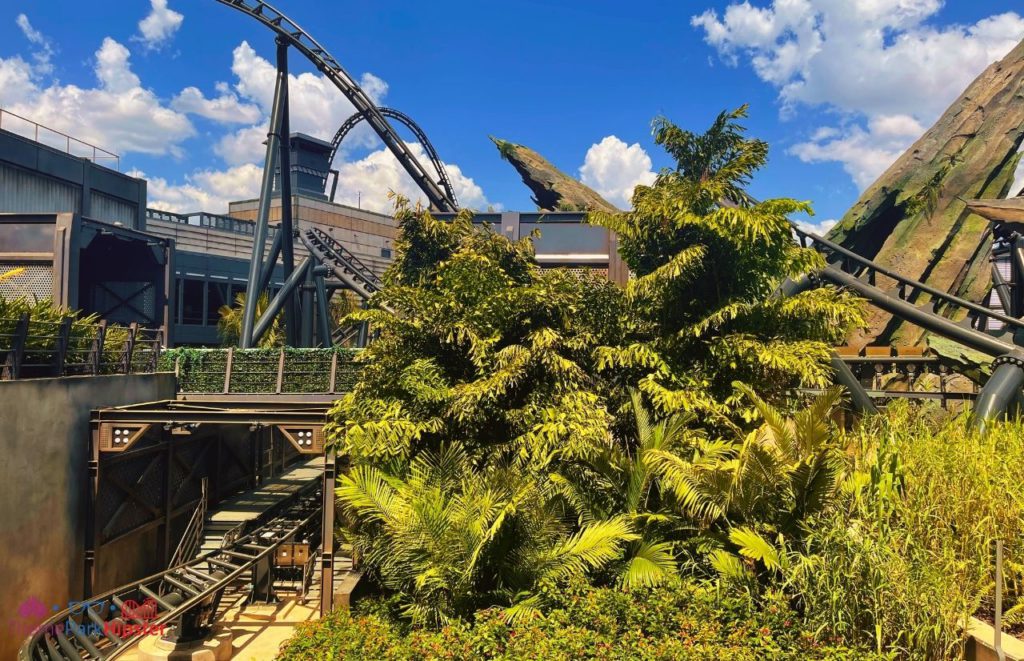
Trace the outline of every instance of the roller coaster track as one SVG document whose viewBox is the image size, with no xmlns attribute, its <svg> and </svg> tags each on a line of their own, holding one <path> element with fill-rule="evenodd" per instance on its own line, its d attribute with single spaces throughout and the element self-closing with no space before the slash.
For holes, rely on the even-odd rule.
<svg viewBox="0 0 1024 661">
<path fill-rule="evenodd" d="M 395 109 L 384 107 L 378 107 L 377 110 L 382 116 L 394 119 L 406 126 L 415 136 L 417 140 L 423 147 L 427 155 L 438 174 L 439 182 L 452 202 L 457 206 L 457 198 L 449 177 L 442 161 L 423 130 L 407 115 Z M 361 113 L 356 113 L 349 117 L 339 128 L 332 140 L 332 149 L 329 156 L 329 164 L 333 162 L 339 148 L 347 134 L 367 117 Z"/>
<path fill-rule="evenodd" d="M 313 257 L 329 269 L 335 276 L 365 300 L 369 298 L 380 289 L 382 283 L 375 273 L 339 242 L 323 231 L 315 227 L 308 228 L 299 235 L 300 240 Z"/>
<path fill-rule="evenodd" d="M 800 229 L 794 223 L 793 228 L 802 246 L 813 248 L 824 256 L 828 266 L 811 277 L 852 290 L 876 306 L 904 320 L 992 356 L 1001 356 L 1024 344 L 1019 338 L 1024 338 L 1024 321 L 1006 315 L 898 274 L 833 242 Z M 991 320 L 999 322 L 1006 328 L 1001 338 L 985 332 Z M 876 286 L 877 275 L 895 282 L 895 291 L 890 293 Z M 955 313 L 959 310 L 967 313 L 962 322 L 952 322 L 946 315 Z M 914 302 L 926 296 L 928 300 L 920 306 Z M 1009 338 L 1011 343 L 1003 342 L 1002 337 Z"/>
<path fill-rule="evenodd" d="M 321 502 L 318 479 L 286 500 L 278 503 L 249 524 L 235 540 L 226 540 L 222 548 L 208 552 L 162 572 L 83 601 L 50 617 L 23 643 L 18 656 L 19 661 L 77 661 L 87 659 L 114 660 L 129 652 L 146 635 L 162 630 L 181 636 L 186 632 L 203 635 L 213 621 L 225 589 L 248 582 L 256 585 L 260 567 L 268 567 L 278 546 L 285 541 L 317 534 L 319 527 Z"/>
<path fill-rule="evenodd" d="M 458 211 L 458 206 L 454 197 L 433 179 L 369 97 L 330 53 L 297 24 L 267 2 L 256 0 L 216 0 L 252 17 L 276 33 L 279 39 L 291 46 L 301 53 L 338 88 L 353 105 L 358 115 L 366 120 L 423 192 L 432 206 L 441 211 Z"/>
</svg>

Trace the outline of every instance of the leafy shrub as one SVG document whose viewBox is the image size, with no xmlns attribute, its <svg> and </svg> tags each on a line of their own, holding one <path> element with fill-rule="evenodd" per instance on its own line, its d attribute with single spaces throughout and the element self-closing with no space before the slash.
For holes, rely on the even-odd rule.
<svg viewBox="0 0 1024 661">
<path fill-rule="evenodd" d="M 844 486 L 845 496 L 841 508 L 810 522 L 806 556 L 794 563 L 788 580 L 813 626 L 821 626 L 836 635 L 884 650 L 894 650 L 913 658 L 952 658 L 962 652 L 962 626 L 967 617 L 991 602 L 993 591 L 992 541 L 1004 539 L 1010 589 L 1008 607 L 1020 602 L 1021 571 L 1024 558 L 1024 491 L 1018 470 L 1024 460 L 1024 425 L 1015 422 L 995 426 L 984 436 L 972 431 L 966 417 L 948 419 L 934 408 L 892 403 L 885 413 L 868 420 L 851 434 L 853 471 Z M 1011 622 L 1024 608 L 1023 604 L 1008 611 Z"/>
<path fill-rule="evenodd" d="M 601 659 L 642 660 L 717 659 L 867 659 L 888 658 L 864 650 L 842 646 L 837 640 L 826 644 L 799 626 L 797 617 L 778 594 L 767 595 L 759 607 L 745 597 L 722 596 L 710 585 L 676 582 L 669 586 L 626 592 L 609 589 L 596 589 L 577 584 L 549 595 L 553 607 L 546 615 L 513 624 L 493 610 L 480 612 L 472 623 L 458 621 L 436 631 L 410 630 L 388 617 L 386 603 L 363 606 L 361 616 L 338 610 L 320 621 L 301 625 L 278 657 L 284 661 L 315 659 L 536 659 L 540 660 Z"/>
<path fill-rule="evenodd" d="M 789 214 L 812 212 L 809 203 L 785 198 L 755 202 L 743 190 L 767 161 L 767 143 L 747 137 L 739 121 L 746 116 L 746 106 L 732 112 L 722 112 L 705 134 L 694 134 L 660 117 L 654 121 L 654 137 L 674 161 L 674 167 L 662 170 L 652 186 L 638 185 L 633 193 L 631 211 L 615 214 L 592 212 L 589 221 L 616 231 L 620 253 L 635 277 L 626 285 L 627 313 L 624 338 L 600 350 L 600 366 L 637 385 L 660 412 L 697 411 L 710 421 L 749 413 L 734 396 L 732 384 L 737 381 L 756 388 L 767 400 L 778 403 L 792 387 L 823 387 L 832 381 L 828 361 L 832 346 L 842 341 L 848 330 L 862 322 L 854 297 L 831 288 L 813 289 L 785 299 L 772 294 L 785 278 L 799 276 L 824 265 L 815 250 L 802 248 L 793 240 Z"/>
</svg>

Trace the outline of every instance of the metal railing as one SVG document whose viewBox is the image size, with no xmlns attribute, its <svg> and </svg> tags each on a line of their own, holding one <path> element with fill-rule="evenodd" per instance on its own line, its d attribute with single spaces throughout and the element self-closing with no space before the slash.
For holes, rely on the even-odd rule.
<svg viewBox="0 0 1024 661">
<path fill-rule="evenodd" d="M 179 392 L 184 395 L 247 395 L 340 395 L 350 390 L 358 374 L 358 368 L 354 361 L 354 350 L 320 349 L 280 349 L 274 352 L 263 349 L 240 350 L 232 347 L 224 349 L 190 350 L 186 353 L 174 356 L 174 369 L 178 379 Z"/>
<path fill-rule="evenodd" d="M 119 155 L 59 131 L 43 125 L 22 116 L 0 108 L 0 128 L 27 138 L 32 138 L 35 142 L 58 149 L 62 148 L 65 153 L 97 162 L 101 160 L 115 160 L 115 169 L 120 169 L 120 159 Z M 76 153 L 72 146 L 80 146 L 78 151 L 84 153 Z M 18 120 L 12 124 L 11 118 Z M 4 122 L 5 116 L 7 120 L 6 126 Z"/>
<path fill-rule="evenodd" d="M 201 481 L 201 496 L 196 508 L 186 527 L 181 539 L 168 565 L 169 568 L 176 567 L 192 559 L 199 549 L 202 542 L 207 506 L 207 498 L 208 480 L 204 477 Z"/>
<path fill-rule="evenodd" d="M 153 220 L 170 222 L 198 227 L 210 228 L 250 236 L 255 235 L 255 222 L 243 219 L 203 212 L 183 214 L 147 208 L 146 212 L 147 220 Z M 272 238 L 276 235 L 277 227 L 270 227 L 268 236 Z"/>
<path fill-rule="evenodd" d="M 105 320 L 91 325 L 67 316 L 59 320 L 36 320 L 26 313 L 15 319 L 0 317 L 0 380 L 9 380 L 86 375 L 147 373 L 155 373 L 163 346 L 163 330 L 144 328 L 134 323 L 126 327 L 108 325 Z"/>
<path fill-rule="evenodd" d="M 1024 320 L 1014 318 L 982 305 L 966 300 L 894 272 L 838 244 L 803 230 L 793 224 L 793 230 L 802 246 L 813 248 L 824 256 L 830 265 L 872 287 L 877 286 L 877 277 L 881 276 L 894 282 L 896 298 L 902 301 L 913 302 L 924 296 L 929 297 L 931 313 L 935 315 L 961 310 L 966 314 L 970 328 L 983 332 L 988 328 L 990 321 L 1000 322 L 1012 331 L 1024 330 Z"/>
</svg>

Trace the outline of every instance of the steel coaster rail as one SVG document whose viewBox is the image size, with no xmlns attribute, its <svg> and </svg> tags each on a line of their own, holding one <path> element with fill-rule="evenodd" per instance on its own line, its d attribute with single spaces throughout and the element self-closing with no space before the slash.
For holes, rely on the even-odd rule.
<svg viewBox="0 0 1024 661">
<path fill-rule="evenodd" d="M 368 299 L 381 288 L 382 283 L 375 273 L 340 243 L 319 229 L 310 228 L 300 235 L 300 240 L 310 253 L 332 272 L 340 280 L 364 299 Z"/>
<path fill-rule="evenodd" d="M 383 116 L 397 120 L 413 132 L 417 140 L 423 147 L 428 157 L 438 174 L 439 182 L 451 200 L 457 204 L 457 198 L 452 184 L 443 163 L 435 149 L 423 130 L 407 115 L 395 109 L 386 107 L 377 107 L 378 112 Z M 343 140 L 351 130 L 367 117 L 362 113 L 356 113 L 345 120 L 336 133 L 331 143 L 332 148 L 328 158 L 328 164 L 333 162 Z"/>
<path fill-rule="evenodd" d="M 216 613 L 221 596 L 226 588 L 239 582 L 247 572 L 254 571 L 258 563 L 267 562 L 281 543 L 314 530 L 320 515 L 321 500 L 317 492 L 319 481 L 314 479 L 308 486 L 270 508 L 251 525 L 255 527 L 248 533 L 229 541 L 221 548 L 136 582 L 119 587 L 55 614 L 47 620 L 23 643 L 18 655 L 19 661 L 80 661 L 86 659 L 114 660 L 131 650 L 144 633 L 174 626 L 177 635 L 204 633 Z M 132 602 L 150 604 L 150 611 L 124 610 Z M 134 623 L 141 631 L 131 631 Z"/>
<path fill-rule="evenodd" d="M 251 16 L 276 33 L 280 38 L 300 52 L 333 82 L 366 120 L 428 198 L 429 203 L 441 211 L 458 211 L 458 205 L 439 184 L 434 181 L 370 98 L 341 66 L 338 61 L 302 28 L 270 4 L 261 0 L 216 0 L 221 3 Z"/>
<path fill-rule="evenodd" d="M 827 257 L 837 256 L 841 259 L 831 260 L 831 267 L 859 280 L 862 273 L 867 272 L 867 285 L 874 288 L 876 274 L 880 274 L 897 282 L 898 299 L 908 303 L 914 291 L 925 293 L 932 297 L 932 311 L 937 314 L 939 306 L 943 304 L 967 310 L 971 320 L 971 328 L 982 329 L 981 320 L 985 318 L 997 321 L 1014 330 L 1024 330 L 1024 321 L 995 311 L 982 305 L 966 300 L 894 272 L 842 246 L 817 235 L 805 231 L 793 224 L 793 230 L 800 239 L 801 245 L 811 247 Z M 885 294 L 881 290 L 877 290 L 881 294 Z"/>
</svg>

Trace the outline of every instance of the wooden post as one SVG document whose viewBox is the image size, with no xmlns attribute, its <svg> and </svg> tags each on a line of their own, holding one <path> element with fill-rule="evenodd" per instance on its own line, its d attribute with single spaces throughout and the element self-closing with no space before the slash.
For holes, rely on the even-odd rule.
<svg viewBox="0 0 1024 661">
<path fill-rule="evenodd" d="M 102 368 L 102 360 L 107 324 L 106 320 L 101 320 L 97 325 L 91 353 L 91 373 L 94 375 L 100 375 Z"/>
<path fill-rule="evenodd" d="M 333 395 L 336 391 L 338 360 L 338 354 L 336 350 L 332 354 L 332 359 L 330 371 L 330 377 L 328 393 Z"/>
<path fill-rule="evenodd" d="M 71 317 L 65 317 L 60 321 L 57 332 L 54 350 L 54 355 L 52 363 L 53 372 L 53 376 L 60 377 L 64 375 L 68 346 L 69 346 L 71 326 L 73 321 Z"/>
<path fill-rule="evenodd" d="M 233 363 L 233 359 L 234 347 L 229 347 L 228 350 L 225 368 L 225 372 L 223 393 L 226 394 L 230 392 L 231 375 Z"/>
<path fill-rule="evenodd" d="M 156 329 L 151 343 L 150 372 L 155 373 L 158 367 L 158 361 L 161 353 L 162 345 L 162 330 Z"/>
<path fill-rule="evenodd" d="M 30 318 L 27 313 L 21 315 L 16 323 L 9 352 L 3 369 L 2 376 L 2 380 L 14 380 L 19 379 L 24 355 L 25 346 L 27 341 L 27 337 Z"/>
<path fill-rule="evenodd" d="M 285 352 L 283 346 L 280 350 L 278 364 L 275 393 L 280 394 L 282 393 L 285 362 Z"/>
<path fill-rule="evenodd" d="M 128 334 L 123 353 L 121 366 L 123 375 L 131 373 L 134 350 L 138 328 L 138 324 L 133 322 L 129 325 Z"/>
<path fill-rule="evenodd" d="M 334 518 L 335 496 L 335 479 L 336 463 L 333 451 L 329 450 L 325 452 L 322 494 L 321 565 L 321 596 L 320 613 L 323 618 L 332 611 L 334 606 Z"/>
</svg>

